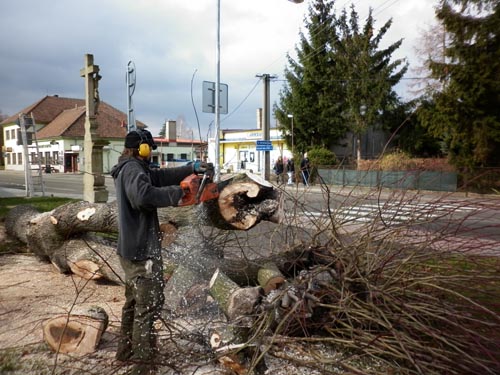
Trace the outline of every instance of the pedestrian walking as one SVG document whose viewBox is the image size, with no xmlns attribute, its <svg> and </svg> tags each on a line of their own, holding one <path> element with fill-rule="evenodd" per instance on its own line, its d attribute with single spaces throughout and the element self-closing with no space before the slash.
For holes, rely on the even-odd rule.
<svg viewBox="0 0 500 375">
<path fill-rule="evenodd" d="M 293 158 L 289 158 L 287 162 L 287 171 L 288 179 L 287 183 L 288 185 L 292 185 L 293 184 L 295 168 L 294 167 L 294 162 Z"/>
<path fill-rule="evenodd" d="M 309 161 L 307 152 L 305 152 L 300 164 L 301 173 L 303 181 L 304 186 L 309 186 L 310 168 L 310 163 Z"/>
<path fill-rule="evenodd" d="M 281 156 L 278 156 L 273 168 L 276 175 L 277 181 L 279 183 L 284 182 L 283 179 L 284 165 L 283 160 Z"/>
</svg>

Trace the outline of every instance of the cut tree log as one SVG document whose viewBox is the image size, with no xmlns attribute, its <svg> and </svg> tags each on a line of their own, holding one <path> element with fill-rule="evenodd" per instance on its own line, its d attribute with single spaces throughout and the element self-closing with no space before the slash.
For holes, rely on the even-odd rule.
<svg viewBox="0 0 500 375">
<path fill-rule="evenodd" d="M 229 223 L 232 227 L 242 230 L 248 230 L 262 220 L 267 220 L 275 222 L 279 221 L 281 217 L 280 209 L 282 205 L 280 198 L 281 194 L 278 190 L 274 189 L 272 185 L 258 176 L 247 173 L 243 178 L 233 179 L 231 183 L 221 190 L 219 198 L 217 201 L 220 213 L 225 222 Z"/>
<path fill-rule="evenodd" d="M 259 303 L 262 298 L 263 292 L 261 287 L 250 287 L 242 288 L 218 269 L 217 269 L 209 283 L 209 288 L 210 294 L 217 302 L 219 306 L 229 320 L 233 320 L 238 317 L 251 314 L 254 310 L 255 306 Z"/>
<path fill-rule="evenodd" d="M 50 319 L 43 324 L 43 333 L 44 339 L 51 349 L 59 353 L 70 353 L 74 355 L 80 356 L 94 352 L 98 345 L 102 335 L 107 327 L 109 319 L 105 310 L 99 307 L 92 307 L 85 311 L 62 315 Z"/>
<path fill-rule="evenodd" d="M 271 290 L 275 290 L 285 282 L 285 278 L 275 263 L 265 263 L 262 268 L 260 268 L 257 275 L 259 284 L 263 289 L 265 294 L 268 294 Z"/>
<path fill-rule="evenodd" d="M 89 233 L 99 232 L 116 234 L 118 230 L 116 202 L 108 204 L 83 202 L 76 202 L 63 205 L 49 212 L 41 213 L 29 206 L 18 206 L 10 210 L 6 218 L 6 229 L 8 234 L 27 244 L 30 251 L 42 258 L 51 262 L 59 272 L 73 272 L 83 277 L 95 279 L 104 277 L 114 281 L 120 281 L 118 274 L 121 267 L 113 267 L 119 264 L 116 254 L 108 248 L 114 245 L 103 245 L 84 237 Z M 192 227 L 197 223 L 223 229 L 241 229 L 248 230 L 262 220 L 275 220 L 280 209 L 280 193 L 263 181 L 262 185 L 243 174 L 219 183 L 222 200 L 220 205 L 217 200 L 194 206 L 170 208 L 166 211 L 160 210 L 161 222 L 170 224 L 174 227 L 184 226 Z M 164 233 L 164 243 L 167 247 L 175 237 L 175 230 L 164 225 L 161 229 Z"/>
</svg>

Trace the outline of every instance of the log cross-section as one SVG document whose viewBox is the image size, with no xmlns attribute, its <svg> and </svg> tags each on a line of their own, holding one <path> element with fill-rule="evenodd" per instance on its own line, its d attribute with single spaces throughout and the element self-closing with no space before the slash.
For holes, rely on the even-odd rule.
<svg viewBox="0 0 500 375">
<path fill-rule="evenodd" d="M 80 356 L 94 352 L 98 345 L 102 335 L 106 329 L 108 324 L 108 316 L 104 309 L 97 307 L 93 307 L 84 312 L 57 316 L 47 321 L 43 325 L 43 331 L 44 339 L 53 351 L 64 353 L 69 353 Z"/>
</svg>

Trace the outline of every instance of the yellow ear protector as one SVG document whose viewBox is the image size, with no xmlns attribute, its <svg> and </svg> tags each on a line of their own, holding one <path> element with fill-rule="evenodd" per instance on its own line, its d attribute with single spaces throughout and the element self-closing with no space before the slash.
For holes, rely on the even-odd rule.
<svg viewBox="0 0 500 375">
<path fill-rule="evenodd" d="M 137 132 L 140 136 L 141 138 L 141 142 L 139 146 L 138 151 L 139 156 L 145 158 L 149 158 L 151 153 L 151 147 L 148 143 L 142 132 L 143 131 L 138 130 Z"/>
</svg>

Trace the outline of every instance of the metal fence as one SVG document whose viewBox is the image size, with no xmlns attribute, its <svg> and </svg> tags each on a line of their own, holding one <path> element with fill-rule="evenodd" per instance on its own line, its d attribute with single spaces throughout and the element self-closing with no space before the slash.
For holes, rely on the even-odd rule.
<svg viewBox="0 0 500 375">
<path fill-rule="evenodd" d="M 318 174 L 322 183 L 333 185 L 350 186 L 379 187 L 399 189 L 420 190 L 442 191 L 457 192 L 457 173 L 451 172 L 421 171 L 364 171 L 341 169 L 323 169 L 319 168 Z"/>
</svg>

